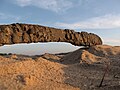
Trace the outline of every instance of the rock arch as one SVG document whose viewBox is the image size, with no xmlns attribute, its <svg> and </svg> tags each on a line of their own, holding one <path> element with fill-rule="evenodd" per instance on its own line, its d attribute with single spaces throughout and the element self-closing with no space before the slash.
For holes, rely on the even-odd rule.
<svg viewBox="0 0 120 90">
<path fill-rule="evenodd" d="M 31 43 L 35 42 L 33 43 L 42 42 L 67 42 L 77 46 L 84 46 L 101 45 L 102 43 L 102 42 L 101 38 L 97 35 L 92 33 L 82 32 L 75 32 L 74 30 L 64 29 L 65 30 L 61 29 L 60 29 L 49 27 L 39 25 L 25 24 L 15 23 L 17 24 L 4 25 L 0 25 L 0 43 L 1 47 L 3 45 L 9 44 L 26 43 Z"/>
</svg>

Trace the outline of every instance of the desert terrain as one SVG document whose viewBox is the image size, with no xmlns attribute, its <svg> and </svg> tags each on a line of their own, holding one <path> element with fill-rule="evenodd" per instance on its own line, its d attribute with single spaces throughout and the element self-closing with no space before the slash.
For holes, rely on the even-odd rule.
<svg viewBox="0 0 120 90">
<path fill-rule="evenodd" d="M 1 54 L 0 57 L 0 90 L 119 90 L 120 88 L 120 46 L 99 45 L 95 45 L 97 46 L 92 46 L 88 48 L 81 48 L 75 51 L 67 53 L 51 54 L 47 53 L 42 55 L 29 56 L 25 55 L 7 54 Z M 100 85 L 102 78 L 105 73 L 105 76 L 101 86 Z"/>
</svg>

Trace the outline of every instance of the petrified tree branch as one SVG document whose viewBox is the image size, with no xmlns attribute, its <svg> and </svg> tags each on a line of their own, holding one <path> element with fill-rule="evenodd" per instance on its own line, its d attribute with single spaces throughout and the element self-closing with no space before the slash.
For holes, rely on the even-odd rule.
<svg viewBox="0 0 120 90">
<path fill-rule="evenodd" d="M 4 25 L 0 25 L 0 45 L 10 44 L 25 43 L 31 43 L 35 42 L 33 43 L 42 42 L 66 42 L 70 43 L 74 45 L 80 46 L 84 46 L 101 45 L 102 43 L 102 41 L 100 37 L 94 34 L 85 32 L 75 32 L 74 30 L 64 29 L 66 30 L 60 29 L 59 29 L 48 27 L 38 25 L 26 24 L 21 24 L 17 23 L 17 24 Z"/>
</svg>

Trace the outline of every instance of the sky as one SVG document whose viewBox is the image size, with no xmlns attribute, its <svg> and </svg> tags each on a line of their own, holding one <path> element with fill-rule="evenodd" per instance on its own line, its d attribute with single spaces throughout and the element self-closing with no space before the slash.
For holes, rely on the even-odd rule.
<svg viewBox="0 0 120 90">
<path fill-rule="evenodd" d="M 53 27 L 64 29 L 72 29 L 79 32 L 84 31 L 91 32 L 96 34 L 100 36 L 105 44 L 116 46 L 120 46 L 120 0 L 0 0 L 0 24 L 22 23 L 27 23 L 36 24 Z M 0 52 L 9 52 L 23 54 L 27 54 L 32 55 L 32 54 L 53 53 L 66 52 L 74 50 L 80 48 L 67 43 L 38 43 L 36 44 L 24 44 L 5 46 L 0 47 Z"/>
</svg>

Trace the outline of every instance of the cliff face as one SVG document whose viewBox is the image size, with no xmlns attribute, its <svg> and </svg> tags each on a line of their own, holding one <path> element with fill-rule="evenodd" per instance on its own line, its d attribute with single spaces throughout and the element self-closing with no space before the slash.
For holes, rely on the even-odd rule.
<svg viewBox="0 0 120 90">
<path fill-rule="evenodd" d="M 10 44 L 25 43 L 29 43 L 46 42 L 66 42 L 70 43 L 74 45 L 80 46 L 84 46 L 101 45 L 102 43 L 102 41 L 100 37 L 94 34 L 85 32 L 76 32 L 72 30 L 67 29 L 63 30 L 64 29 L 59 29 L 48 27 L 38 25 L 26 24 L 20 24 L 16 23 L 18 24 L 2 25 L 0 25 L 0 45 Z"/>
</svg>

